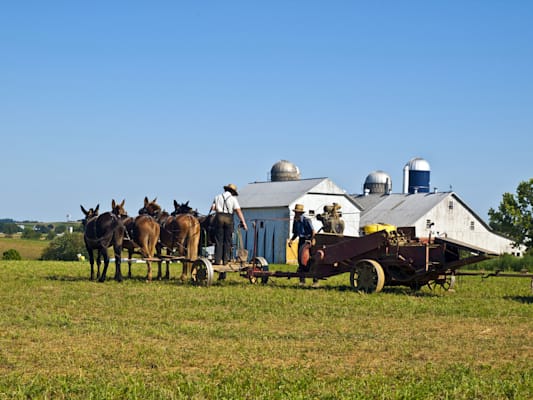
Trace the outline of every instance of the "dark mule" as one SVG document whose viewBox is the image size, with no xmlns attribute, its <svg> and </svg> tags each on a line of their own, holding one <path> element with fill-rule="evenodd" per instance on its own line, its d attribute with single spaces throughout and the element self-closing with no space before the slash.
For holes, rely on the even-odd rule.
<svg viewBox="0 0 533 400">
<path fill-rule="evenodd" d="M 80 205 L 81 209 L 85 216 L 83 223 L 84 227 L 84 241 L 89 257 L 91 269 L 90 279 L 94 280 L 94 250 L 98 251 L 97 262 L 98 270 L 96 278 L 101 282 L 105 281 L 109 260 L 107 249 L 112 246 L 114 250 L 116 271 L 114 280 L 122 281 L 122 276 L 120 267 L 121 261 L 121 254 L 125 228 L 121 218 L 126 214 L 123 207 L 124 205 L 124 200 L 119 205 L 112 199 L 112 211 L 98 215 L 99 205 L 94 209 L 86 210 Z M 104 260 L 104 268 L 100 276 L 100 259 L 102 256 Z"/>
<path fill-rule="evenodd" d="M 169 256 L 176 252 L 178 257 L 183 257 L 187 260 L 182 261 L 183 268 L 181 278 L 182 281 L 186 280 L 192 270 L 192 262 L 196 260 L 198 256 L 198 248 L 200 237 L 200 225 L 197 218 L 193 215 L 189 213 L 177 212 L 179 207 L 176 201 L 174 201 L 175 211 L 170 215 L 161 209 L 161 208 L 155 201 L 147 202 L 145 198 L 145 207 L 140 211 L 145 212 L 157 219 L 161 227 L 160 234 L 160 239 L 157 250 L 159 259 L 162 257 L 162 249 L 166 248 L 166 252 Z M 161 278 L 162 272 L 162 261 L 158 261 L 158 278 Z M 169 263 L 167 260 L 166 265 L 166 277 L 168 280 L 170 276 L 169 267 Z"/>
<path fill-rule="evenodd" d="M 128 278 L 132 277 L 131 267 L 133 255 L 135 251 L 145 259 L 147 267 L 147 281 L 152 281 L 152 273 L 151 262 L 156 252 L 156 247 L 159 239 L 160 229 L 159 223 L 152 217 L 146 214 L 142 214 L 134 218 L 133 217 L 129 217 L 123 220 L 127 230 L 127 234 L 124 243 L 124 247 L 128 252 Z M 145 198 L 145 203 L 148 201 Z"/>
</svg>

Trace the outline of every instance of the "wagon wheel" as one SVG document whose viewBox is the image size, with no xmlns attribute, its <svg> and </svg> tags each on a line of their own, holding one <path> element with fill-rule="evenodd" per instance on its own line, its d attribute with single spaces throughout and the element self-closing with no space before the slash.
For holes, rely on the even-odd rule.
<svg viewBox="0 0 533 400">
<path fill-rule="evenodd" d="M 191 276 L 192 274 L 192 282 L 197 285 L 202 286 L 208 286 L 212 285 L 214 272 L 211 262 L 206 258 L 201 257 L 193 262 Z"/>
<path fill-rule="evenodd" d="M 455 274 L 448 275 L 444 274 L 432 281 L 428 282 L 428 287 L 433 291 L 438 292 L 453 291 L 455 286 L 456 278 Z"/>
<path fill-rule="evenodd" d="M 255 271 L 269 271 L 268 263 L 265 258 L 261 257 L 257 257 L 253 259 L 252 264 L 253 264 L 252 271 L 249 271 L 249 280 L 252 284 L 256 284 L 259 280 L 258 277 L 253 275 L 254 270 Z M 260 280 L 262 284 L 266 284 L 268 281 L 269 276 L 261 276 Z"/>
<path fill-rule="evenodd" d="M 351 269 L 350 274 L 350 281 L 351 287 L 360 292 L 370 293 L 379 292 L 382 290 L 385 282 L 385 275 L 382 267 L 377 261 L 368 259 L 358 261 Z"/>
</svg>

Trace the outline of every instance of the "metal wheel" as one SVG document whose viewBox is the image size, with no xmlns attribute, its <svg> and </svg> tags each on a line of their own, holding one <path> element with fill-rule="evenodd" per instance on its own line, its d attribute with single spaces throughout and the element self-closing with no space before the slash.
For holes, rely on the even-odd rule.
<svg viewBox="0 0 533 400">
<path fill-rule="evenodd" d="M 379 292 L 382 290 L 385 282 L 385 275 L 382 267 L 376 260 L 366 259 L 357 262 L 352 268 L 350 272 L 350 281 L 351 287 L 360 292 L 370 293 Z"/>
<path fill-rule="evenodd" d="M 204 286 L 210 286 L 213 282 L 214 271 L 211 262 L 206 258 L 201 257 L 193 262 L 191 276 L 192 274 L 192 282 L 197 285 Z"/>
<path fill-rule="evenodd" d="M 255 271 L 269 271 L 268 263 L 265 258 L 261 257 L 257 257 L 252 260 L 253 265 L 252 270 L 249 275 L 249 280 L 252 284 L 256 284 L 259 280 L 258 277 L 253 275 L 254 270 Z M 261 284 L 266 284 L 268 281 L 269 276 L 261 276 L 260 278 Z"/>
<path fill-rule="evenodd" d="M 428 282 L 428 287 L 433 291 L 438 292 L 453 291 L 455 284 L 456 280 L 456 276 L 453 274 L 449 275 L 442 275 L 438 277 L 438 279 Z"/>
</svg>

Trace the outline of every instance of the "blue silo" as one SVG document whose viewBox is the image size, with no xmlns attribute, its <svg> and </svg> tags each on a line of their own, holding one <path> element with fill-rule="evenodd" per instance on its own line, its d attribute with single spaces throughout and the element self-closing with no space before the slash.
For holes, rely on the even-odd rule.
<svg viewBox="0 0 533 400">
<path fill-rule="evenodd" d="M 415 193 L 428 193 L 430 190 L 430 167 L 428 162 L 422 158 L 412 158 L 406 165 L 406 167 L 403 174 L 408 173 L 408 193 L 412 194 Z"/>
</svg>

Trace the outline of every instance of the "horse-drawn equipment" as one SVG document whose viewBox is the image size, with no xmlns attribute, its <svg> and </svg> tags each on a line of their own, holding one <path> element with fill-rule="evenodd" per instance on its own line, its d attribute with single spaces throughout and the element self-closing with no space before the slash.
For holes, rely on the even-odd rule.
<svg viewBox="0 0 533 400">
<path fill-rule="evenodd" d="M 433 289 L 437 287 L 448 289 L 452 288 L 457 275 L 485 274 L 458 271 L 461 267 L 497 256 L 489 251 L 449 238 L 435 238 L 424 241 L 414 237 L 414 228 L 408 227 L 394 230 L 382 230 L 359 237 L 352 237 L 329 233 L 320 233 L 315 236 L 315 243 L 307 242 L 299 254 L 299 263 L 307 267 L 302 271 L 269 271 L 268 264 L 264 258 L 255 256 L 251 264 L 241 264 L 238 269 L 242 275 L 254 283 L 259 281 L 266 283 L 270 277 L 323 279 L 345 273 L 349 274 L 350 285 L 354 290 L 367 293 L 380 292 L 384 286 L 405 286 L 416 290 L 426 285 Z M 210 285 L 217 268 L 204 258 L 200 258 L 194 263 L 197 271 L 196 281 L 205 285 Z M 494 273 L 485 276 L 516 276 L 533 278 L 533 274 Z"/>
<path fill-rule="evenodd" d="M 158 261 L 158 278 L 161 278 L 161 262 L 167 262 L 167 279 L 170 261 L 183 263 L 182 281 L 190 273 L 191 282 L 206 286 L 212 285 L 217 272 L 221 278 L 228 272 L 237 272 L 252 283 L 267 283 L 270 277 L 323 279 L 348 272 L 350 286 L 357 291 L 369 293 L 380 292 L 384 286 L 406 286 L 416 290 L 426 285 L 434 288 L 451 289 L 457 275 L 507 276 L 532 278 L 533 290 L 533 273 L 508 273 L 497 271 L 493 273 L 460 271 L 464 266 L 497 256 L 489 251 L 449 238 L 434 237 L 423 240 L 417 238 L 413 227 L 396 228 L 389 225 L 377 225 L 363 230 L 364 235 L 358 237 L 341 235 L 343 224 L 335 204 L 326 210 L 321 217 L 326 229 L 321 233 L 316 234 L 313 243 L 307 241 L 298 255 L 299 264 L 305 267 L 294 271 L 270 271 L 267 260 L 257 254 L 258 221 L 252 221 L 254 250 L 250 261 L 237 228 L 238 247 L 235 258 L 224 265 L 213 265 L 209 257 L 198 257 L 198 251 L 203 245 L 208 244 L 208 216 L 197 216 L 188 205 L 174 202 L 175 210 L 171 215 L 165 212 L 153 201 L 145 200 L 145 206 L 139 211 L 140 215 L 151 215 L 161 226 L 156 258 L 152 254 L 142 254 L 147 264 L 150 278 L 149 261 Z M 102 219 L 97 210 L 82 210 L 87 217 L 84 221 L 87 249 L 99 249 L 98 267 L 100 256 L 104 256 L 104 270 L 102 276 L 97 275 L 103 282 L 109 261 L 105 256 L 107 247 L 114 246 L 117 263 L 116 279 L 121 281 L 119 253 L 124 239 L 125 244 L 136 238 L 121 222 L 127 216 L 123 208 L 124 202 L 117 204 L 113 201 L 113 211 L 104 215 L 108 219 L 105 232 L 96 224 Z M 91 280 L 94 276 L 93 269 L 94 259 L 90 250 Z M 167 255 L 162 254 L 162 247 L 167 248 Z M 131 253 L 127 262 L 132 262 Z"/>
</svg>

